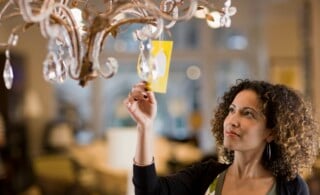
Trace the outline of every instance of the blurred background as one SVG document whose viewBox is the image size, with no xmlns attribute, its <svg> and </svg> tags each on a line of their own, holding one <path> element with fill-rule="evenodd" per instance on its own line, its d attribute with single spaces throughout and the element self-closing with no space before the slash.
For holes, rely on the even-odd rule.
<svg viewBox="0 0 320 195">
<path fill-rule="evenodd" d="M 83 89 L 75 80 L 70 80 L 58 85 L 46 82 L 42 75 L 42 64 L 46 54 L 47 42 L 40 34 L 38 27 L 31 28 L 21 36 L 17 47 L 13 48 L 11 56 L 15 76 L 12 90 L 7 90 L 4 86 L 3 79 L 0 79 L 0 105 L 1 109 L 0 128 L 0 194 L 56 194 L 132 194 L 131 173 L 133 150 L 135 143 L 135 128 L 122 103 L 133 85 L 140 81 L 136 71 L 139 46 L 131 37 L 134 26 L 130 26 L 126 33 L 120 34 L 116 39 L 107 41 L 105 50 L 102 54 L 102 59 L 112 55 L 119 60 L 119 69 L 117 74 L 109 80 L 96 79 Z M 235 83 L 236 79 L 245 78 L 265 80 L 275 83 L 283 83 L 303 92 L 313 103 L 316 116 L 320 120 L 320 89 L 316 83 L 320 83 L 320 0 L 242 0 L 233 2 L 239 11 L 232 18 L 232 26 L 228 28 L 212 29 L 205 22 L 195 19 L 177 24 L 172 30 L 172 38 L 174 42 L 167 93 L 157 95 L 159 109 L 155 129 L 155 160 L 161 176 L 178 170 L 195 162 L 216 157 L 215 142 L 210 132 L 210 120 L 218 99 L 230 85 Z M 312 172 L 305 174 L 312 194 L 320 194 L 320 163 L 317 161 Z M 13 26 L 9 21 L 0 26 L 0 41 L 6 40 Z M 4 70 L 5 56 L 2 50 L 0 57 L 0 72 Z"/>
</svg>

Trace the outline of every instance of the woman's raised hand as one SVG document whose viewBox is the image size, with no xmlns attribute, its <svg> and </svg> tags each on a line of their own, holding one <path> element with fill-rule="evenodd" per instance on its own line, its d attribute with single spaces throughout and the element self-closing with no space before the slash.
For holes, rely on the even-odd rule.
<svg viewBox="0 0 320 195">
<path fill-rule="evenodd" d="M 153 123 L 156 116 L 157 108 L 157 104 L 154 93 L 153 92 L 148 90 L 147 85 L 147 83 L 143 81 L 133 86 L 133 87 L 127 98 L 123 101 L 126 106 L 128 111 L 132 118 L 136 121 L 139 128 L 145 129 L 152 128 Z"/>
</svg>

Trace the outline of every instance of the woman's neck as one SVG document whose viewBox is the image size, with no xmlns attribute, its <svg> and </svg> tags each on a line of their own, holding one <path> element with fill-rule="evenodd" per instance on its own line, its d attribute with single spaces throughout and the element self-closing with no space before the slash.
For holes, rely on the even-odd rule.
<svg viewBox="0 0 320 195">
<path fill-rule="evenodd" d="M 249 178 L 255 178 L 272 176 L 272 173 L 263 167 L 261 160 L 261 155 L 246 155 L 238 153 L 235 153 L 235 157 L 233 162 L 228 169 L 228 175 L 230 175 L 236 177 L 240 179 Z"/>
</svg>

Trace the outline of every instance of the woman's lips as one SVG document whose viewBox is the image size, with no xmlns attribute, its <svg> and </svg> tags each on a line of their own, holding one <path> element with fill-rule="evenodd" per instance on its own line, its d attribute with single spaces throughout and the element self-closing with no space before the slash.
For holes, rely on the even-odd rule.
<svg viewBox="0 0 320 195">
<path fill-rule="evenodd" d="M 235 137 L 239 137 L 241 136 L 234 131 L 226 131 L 225 134 L 226 136 Z"/>
</svg>

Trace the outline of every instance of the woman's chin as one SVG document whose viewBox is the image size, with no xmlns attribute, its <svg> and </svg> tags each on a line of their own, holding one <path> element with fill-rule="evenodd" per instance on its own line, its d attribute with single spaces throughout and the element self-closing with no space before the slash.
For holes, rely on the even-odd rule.
<svg viewBox="0 0 320 195">
<path fill-rule="evenodd" d="M 230 150 L 231 151 L 235 149 L 235 148 L 234 144 L 231 143 L 227 141 L 224 141 L 223 145 L 225 149 Z"/>
</svg>

